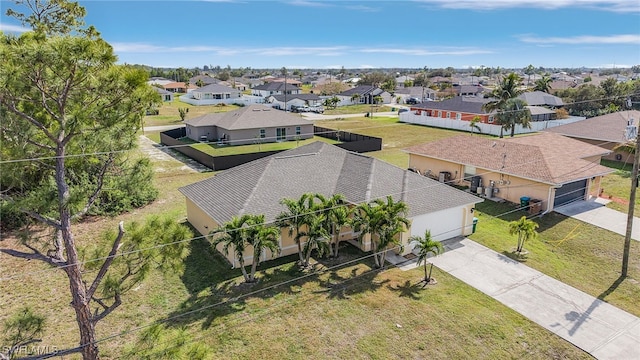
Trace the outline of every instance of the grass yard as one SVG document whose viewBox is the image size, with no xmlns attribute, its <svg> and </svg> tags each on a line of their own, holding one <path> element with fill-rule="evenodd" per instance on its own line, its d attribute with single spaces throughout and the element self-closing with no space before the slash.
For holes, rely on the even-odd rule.
<svg viewBox="0 0 640 360">
<path fill-rule="evenodd" d="M 603 197 L 608 198 L 610 197 L 612 201 L 606 206 L 608 207 L 628 214 L 628 207 L 630 194 L 632 165 L 627 165 L 617 162 L 602 160 L 602 165 L 616 169 L 614 173 L 606 175 L 603 180 L 601 186 L 603 190 Z M 640 216 L 640 197 L 636 197 L 634 212 L 635 216 Z"/>
<path fill-rule="evenodd" d="M 336 115 L 349 114 L 368 113 L 373 112 L 373 115 L 378 112 L 387 112 L 391 111 L 391 107 L 384 105 L 379 105 L 361 104 L 356 105 L 351 105 L 341 106 L 334 109 L 329 109 L 325 107 L 324 115 Z"/>
<path fill-rule="evenodd" d="M 525 264 L 570 285 L 635 315 L 640 316 L 640 242 L 632 241 L 630 264 L 628 278 L 623 281 L 619 278 L 621 267 L 624 236 L 553 212 L 534 220 L 540 225 L 538 239 L 525 243 L 525 249 L 529 251 Z M 479 219 L 477 230 L 470 238 L 498 252 L 511 256 L 510 250 L 516 246 L 517 237 L 508 234 L 508 221 L 517 220 L 526 213 L 519 211 L 497 217 L 516 208 L 516 204 L 496 203 L 486 200 L 476 206 L 476 215 Z"/>
<path fill-rule="evenodd" d="M 394 268 L 381 272 L 372 270 L 371 259 L 354 247 L 345 246 L 340 261 L 354 260 L 341 267 L 328 260 L 318 261 L 316 270 L 323 270 L 296 281 L 301 274 L 293 264 L 295 256 L 266 263 L 259 268 L 261 281 L 253 286 L 241 285 L 240 271 L 230 269 L 224 259 L 202 240 L 192 240 L 183 272 L 171 273 L 152 272 L 146 281 L 123 297 L 123 305 L 97 325 L 98 337 L 103 338 L 129 331 L 126 336 L 117 336 L 100 343 L 103 359 L 120 358 L 132 348 L 138 353 L 130 358 L 139 358 L 149 345 L 139 340 L 144 327 L 155 321 L 174 319 L 163 324 L 165 338 L 153 343 L 150 358 L 167 358 L 168 348 L 179 338 L 187 344 L 200 344 L 209 351 L 207 359 L 232 358 L 291 359 L 326 358 L 343 359 L 432 358 L 436 359 L 467 358 L 589 359 L 588 355 L 501 304 L 437 269 L 433 272 L 440 284 L 422 290 L 417 284 L 423 274 L 421 269 L 404 272 Z M 3 276 L 20 275 L 10 282 L 0 282 L 1 322 L 26 305 L 47 317 L 41 345 L 55 346 L 60 349 L 77 345 L 77 332 L 69 297 L 67 280 L 61 271 L 52 270 L 42 264 L 0 255 L 0 272 Z M 156 170 L 156 183 L 162 191 L 158 200 L 147 207 L 113 218 L 93 218 L 73 227 L 77 242 L 82 246 L 93 243 L 102 231 L 115 228 L 119 221 L 141 221 L 151 214 L 163 214 L 184 220 L 187 206 L 177 188 L 214 175 L 184 171 L 182 162 L 153 159 Z M 4 246 L 17 243 L 16 237 L 4 236 Z M 179 316 L 190 311 L 190 316 Z"/>
<path fill-rule="evenodd" d="M 402 150 L 407 147 L 415 145 L 438 140 L 444 138 L 464 134 L 462 132 L 446 129 L 436 128 L 398 122 L 398 118 L 380 117 L 373 117 L 370 118 L 364 117 L 316 121 L 316 125 L 333 129 L 348 131 L 371 136 L 381 137 L 383 140 L 383 150 L 366 154 L 403 168 L 407 168 L 409 156 Z"/>
<path fill-rule="evenodd" d="M 211 113 L 231 111 L 240 108 L 236 105 L 223 105 L 225 106 L 213 105 L 195 106 L 183 102 L 178 99 L 178 97 L 184 94 L 175 94 L 173 102 L 164 102 L 159 109 L 159 114 L 146 116 L 144 118 L 144 126 L 150 126 L 173 125 L 182 123 L 179 113 L 178 108 L 187 108 L 189 112 L 188 112 L 185 119 L 189 119 Z"/>
<path fill-rule="evenodd" d="M 312 138 L 298 141 L 294 140 L 290 141 L 266 143 L 261 144 L 239 145 L 235 146 L 223 145 L 199 143 L 187 138 L 181 141 L 193 144 L 192 147 L 213 156 L 222 156 L 238 154 L 243 154 L 266 151 L 288 150 L 317 141 L 321 141 L 333 144 L 338 143 L 337 141 L 317 136 Z"/>
</svg>

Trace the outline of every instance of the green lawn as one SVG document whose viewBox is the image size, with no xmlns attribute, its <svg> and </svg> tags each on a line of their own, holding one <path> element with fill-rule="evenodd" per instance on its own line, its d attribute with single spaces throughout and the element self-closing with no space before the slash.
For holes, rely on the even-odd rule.
<svg viewBox="0 0 640 360">
<path fill-rule="evenodd" d="M 624 237 L 615 233 L 553 212 L 534 220 L 540 225 L 538 239 L 526 243 L 524 248 L 530 252 L 524 261 L 529 266 L 598 298 L 608 302 L 635 315 L 640 316 L 640 260 L 640 242 L 632 241 L 629 277 L 623 281 L 619 281 Z M 508 234 L 508 222 L 517 219 L 526 213 L 519 211 L 503 216 L 495 217 L 515 209 L 515 204 L 497 203 L 486 200 L 476 206 L 476 213 L 479 220 L 477 231 L 470 238 L 496 251 L 513 257 L 510 251 L 516 246 L 517 237 Z"/>
<path fill-rule="evenodd" d="M 291 149 L 317 141 L 326 142 L 332 144 L 338 143 L 337 141 L 317 136 L 312 138 L 298 141 L 294 140 L 290 141 L 267 143 L 261 144 L 239 145 L 235 146 L 211 144 L 199 143 L 187 138 L 180 139 L 187 144 L 193 144 L 192 147 L 213 156 L 221 156 L 259 152 L 283 150 Z"/>
<path fill-rule="evenodd" d="M 452 130 L 437 128 L 399 122 L 397 118 L 381 117 L 359 117 L 357 118 L 347 118 L 336 120 L 331 120 L 315 121 L 316 125 L 333 129 L 348 131 L 371 136 L 379 137 L 383 139 L 383 150 L 366 154 L 403 168 L 407 168 L 409 156 L 403 149 L 410 146 L 438 140 L 449 137 L 466 133 Z"/>
<path fill-rule="evenodd" d="M 341 106 L 334 109 L 328 109 L 325 107 L 324 115 L 337 115 L 348 114 L 369 113 L 373 112 L 374 116 L 378 112 L 387 112 L 391 111 L 391 108 L 385 105 L 371 105 L 362 104 L 358 105 L 351 105 Z"/>
<path fill-rule="evenodd" d="M 155 126 L 181 124 L 182 122 L 179 113 L 178 108 L 187 108 L 188 112 L 185 119 L 190 119 L 210 113 L 231 111 L 240 108 L 236 105 L 212 105 L 196 106 L 185 103 L 179 100 L 178 97 L 184 94 L 175 94 L 173 102 L 164 102 L 159 109 L 159 114 L 146 116 L 144 118 L 144 126 Z"/>
<path fill-rule="evenodd" d="M 608 198 L 610 197 L 612 201 L 606 206 L 608 207 L 628 214 L 628 207 L 630 195 L 631 183 L 631 177 L 632 165 L 627 165 L 617 162 L 602 160 L 601 164 L 605 166 L 610 167 L 617 170 L 615 172 L 604 177 L 601 186 L 603 190 L 603 197 Z M 636 216 L 640 216 L 640 197 L 636 197 L 635 203 L 634 214 Z"/>
</svg>

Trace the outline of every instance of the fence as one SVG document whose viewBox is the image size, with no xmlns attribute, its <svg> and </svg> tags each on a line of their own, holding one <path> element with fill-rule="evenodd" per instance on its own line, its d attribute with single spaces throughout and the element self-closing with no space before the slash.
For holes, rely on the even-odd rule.
<svg viewBox="0 0 640 360">
<path fill-rule="evenodd" d="M 409 111 L 399 114 L 399 121 L 401 122 L 457 130 L 470 132 L 473 130 L 470 126 L 470 121 L 453 119 L 441 118 L 415 114 Z M 524 128 L 519 124 L 517 124 L 514 133 L 519 134 L 529 133 L 541 131 L 545 129 L 584 120 L 584 117 L 570 117 L 566 119 L 551 120 L 530 122 L 531 128 Z M 481 129 L 481 134 L 500 135 L 501 126 L 497 125 L 482 123 L 475 124 Z"/>
<path fill-rule="evenodd" d="M 267 151 L 254 153 L 240 154 L 221 156 L 213 156 L 196 149 L 186 144 L 179 139 L 186 136 L 186 127 L 179 128 L 166 131 L 160 133 L 161 144 L 173 147 L 173 150 L 177 151 L 207 167 L 215 171 L 228 169 L 242 164 L 278 153 L 286 150 Z M 314 126 L 314 135 L 317 136 L 335 140 L 341 142 L 337 146 L 346 150 L 361 153 L 373 151 L 378 151 L 382 149 L 382 139 L 380 138 L 363 135 Z"/>
</svg>

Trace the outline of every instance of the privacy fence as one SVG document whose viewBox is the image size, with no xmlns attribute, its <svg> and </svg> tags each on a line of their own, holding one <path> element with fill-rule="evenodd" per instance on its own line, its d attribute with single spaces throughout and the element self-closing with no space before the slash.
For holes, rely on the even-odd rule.
<svg viewBox="0 0 640 360">
<path fill-rule="evenodd" d="M 168 146 L 190 158 L 215 171 L 228 169 L 248 162 L 281 152 L 286 150 L 269 151 L 221 156 L 216 156 L 205 153 L 180 140 L 182 138 L 186 137 L 186 127 L 165 131 L 160 133 L 161 144 Z M 378 151 L 382 149 L 382 139 L 375 137 L 320 127 L 314 126 L 314 135 L 321 137 L 335 140 L 339 142 L 336 146 L 352 152 L 365 153 L 365 152 Z"/>
</svg>

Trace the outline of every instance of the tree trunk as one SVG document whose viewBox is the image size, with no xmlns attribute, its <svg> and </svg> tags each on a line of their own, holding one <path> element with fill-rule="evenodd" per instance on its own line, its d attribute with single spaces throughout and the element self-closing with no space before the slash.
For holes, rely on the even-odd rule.
<svg viewBox="0 0 640 360">
<path fill-rule="evenodd" d="M 253 282 L 255 281 L 255 276 L 256 270 L 259 260 L 259 256 L 256 256 L 254 250 L 254 255 L 251 270 L 250 277 L 250 281 Z"/>
<path fill-rule="evenodd" d="M 300 258 L 300 263 L 303 264 L 304 262 L 303 249 L 302 251 L 301 241 L 299 237 L 297 241 L 296 240 L 298 250 L 299 260 Z M 296 238 L 299 233 L 299 229 L 297 229 L 296 232 Z"/>
<path fill-rule="evenodd" d="M 429 272 L 426 280 L 428 284 L 431 280 L 432 271 L 433 267 L 433 263 L 431 263 L 429 268 Z M 426 271 L 426 268 L 425 269 Z"/>
<path fill-rule="evenodd" d="M 80 345 L 82 348 L 81 352 L 84 360 L 92 360 L 99 359 L 99 353 L 96 341 L 94 324 L 90 308 L 90 303 L 91 299 L 87 298 L 86 287 L 83 280 L 78 258 L 77 250 L 71 229 L 71 214 L 68 205 L 70 197 L 69 188 L 65 178 L 65 145 L 63 141 L 64 137 L 62 131 L 56 150 L 56 164 L 55 179 L 58 193 L 58 197 L 60 221 L 60 231 L 66 252 L 67 264 L 74 264 L 65 268 L 69 281 L 70 290 L 72 295 L 72 300 L 71 304 L 75 311 L 76 315 L 76 319 L 80 334 Z"/>
<path fill-rule="evenodd" d="M 424 276 L 425 282 L 428 282 L 429 280 L 429 278 L 427 274 L 427 262 L 425 257 L 424 264 Z"/>
</svg>

